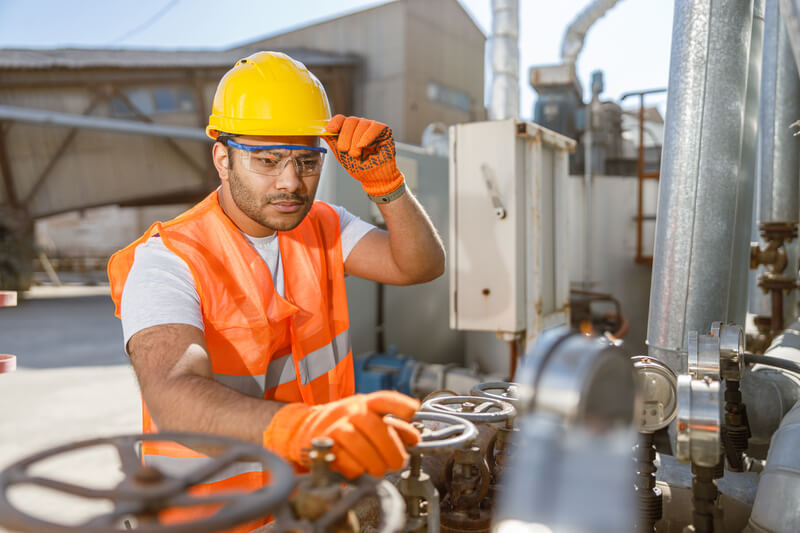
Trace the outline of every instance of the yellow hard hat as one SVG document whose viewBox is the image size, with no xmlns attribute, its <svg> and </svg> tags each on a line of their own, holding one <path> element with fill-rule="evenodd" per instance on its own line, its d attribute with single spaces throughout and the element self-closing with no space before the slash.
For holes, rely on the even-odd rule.
<svg viewBox="0 0 800 533">
<path fill-rule="evenodd" d="M 206 134 L 215 140 L 221 132 L 242 135 L 295 135 L 308 136 L 331 135 L 324 129 L 331 117 L 330 107 L 326 93 L 320 81 L 301 63 L 282 53 L 261 51 L 239 60 L 221 79 L 215 94 Z"/>
</svg>

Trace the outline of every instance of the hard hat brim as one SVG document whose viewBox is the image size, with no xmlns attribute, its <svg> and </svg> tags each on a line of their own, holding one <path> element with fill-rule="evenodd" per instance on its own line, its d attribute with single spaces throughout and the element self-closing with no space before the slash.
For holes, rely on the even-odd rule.
<svg viewBox="0 0 800 533">
<path fill-rule="evenodd" d="M 325 129 L 325 125 L 317 126 L 307 126 L 300 128 L 277 128 L 273 127 L 249 128 L 236 127 L 232 125 L 225 127 L 223 125 L 211 124 L 206 127 L 206 135 L 215 141 L 221 132 L 236 135 L 277 136 L 334 136 L 338 135 Z"/>
</svg>

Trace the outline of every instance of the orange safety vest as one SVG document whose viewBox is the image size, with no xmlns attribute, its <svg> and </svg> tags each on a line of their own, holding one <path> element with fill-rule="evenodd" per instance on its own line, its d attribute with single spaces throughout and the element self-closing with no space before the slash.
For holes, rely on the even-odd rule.
<svg viewBox="0 0 800 533">
<path fill-rule="evenodd" d="M 137 240 L 111 257 L 108 269 L 112 297 L 119 318 L 122 292 L 134 259 L 135 247 L 158 234 L 165 246 L 186 262 L 192 274 L 201 304 L 205 336 L 215 380 L 246 395 L 288 402 L 299 401 L 313 405 L 337 400 L 354 394 L 354 378 L 338 214 L 327 203 L 315 202 L 305 219 L 293 230 L 277 233 L 285 283 L 285 299 L 276 292 L 267 265 L 223 211 L 215 191 L 194 207 L 166 223 L 156 222 Z M 181 445 L 170 443 L 143 443 L 142 453 L 144 462 L 176 475 L 193 470 L 209 458 Z M 233 490 L 253 491 L 269 481 L 260 463 L 237 463 L 216 476 L 213 481 L 197 488 L 196 494 Z M 173 514 L 182 521 L 196 519 L 209 513 L 182 509 Z M 154 433 L 157 429 L 143 401 L 143 432 Z M 234 531 L 247 531 L 267 522 L 261 520 Z M 291 346 L 291 353 L 279 353 L 282 346 Z"/>
</svg>

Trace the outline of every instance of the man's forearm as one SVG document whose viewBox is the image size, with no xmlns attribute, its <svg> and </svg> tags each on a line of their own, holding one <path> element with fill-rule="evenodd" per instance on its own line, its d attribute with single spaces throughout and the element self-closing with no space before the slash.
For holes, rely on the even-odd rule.
<svg viewBox="0 0 800 533">
<path fill-rule="evenodd" d="M 183 431 L 205 433 L 236 438 L 261 445 L 263 433 L 277 411 L 286 404 L 280 402 L 258 399 L 240 393 L 209 378 L 197 375 L 182 375 L 149 385 L 151 390 L 143 389 L 145 401 L 160 431 Z"/>
<path fill-rule="evenodd" d="M 439 276 L 444 272 L 445 254 L 443 245 L 431 221 L 415 197 L 408 190 L 401 197 L 387 204 L 379 204 L 389 235 L 391 253 L 397 267 L 415 283 L 429 281 Z"/>
</svg>

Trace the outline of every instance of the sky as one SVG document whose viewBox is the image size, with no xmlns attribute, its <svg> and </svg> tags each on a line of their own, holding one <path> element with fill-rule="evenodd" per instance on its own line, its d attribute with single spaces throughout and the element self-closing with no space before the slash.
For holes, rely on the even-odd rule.
<svg viewBox="0 0 800 533">
<path fill-rule="evenodd" d="M 0 48 L 56 48 L 63 47 L 96 48 L 215 49 L 226 48 L 383 3 L 375 0 L 12 0 L 0 0 Z M 615 100 L 624 92 L 667 86 L 673 9 L 673 0 L 620 0 L 618 4 L 590 29 L 578 65 L 578 74 L 587 95 L 591 71 L 603 69 L 605 76 L 605 91 L 600 98 Z M 528 83 L 528 70 L 531 66 L 559 63 L 562 38 L 567 26 L 591 0 L 520 0 L 520 110 L 522 118 L 531 119 L 535 93 Z M 488 36 L 491 29 L 491 0 L 458 0 Z M 655 96 L 647 102 L 663 106 L 664 96 Z"/>
</svg>

